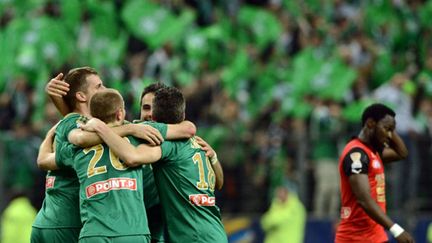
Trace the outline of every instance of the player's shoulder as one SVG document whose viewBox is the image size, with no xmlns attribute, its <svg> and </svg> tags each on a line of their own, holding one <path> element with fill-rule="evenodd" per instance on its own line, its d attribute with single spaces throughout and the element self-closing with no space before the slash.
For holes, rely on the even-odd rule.
<svg viewBox="0 0 432 243">
<path fill-rule="evenodd" d="M 61 120 L 58 126 L 64 125 L 72 123 L 83 123 L 87 122 L 89 118 L 85 116 L 78 113 L 69 113 Z"/>
</svg>

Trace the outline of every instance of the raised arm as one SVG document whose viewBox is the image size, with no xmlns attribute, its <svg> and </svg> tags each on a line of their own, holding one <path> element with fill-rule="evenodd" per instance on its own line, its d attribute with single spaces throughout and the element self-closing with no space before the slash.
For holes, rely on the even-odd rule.
<svg viewBox="0 0 432 243">
<path fill-rule="evenodd" d="M 393 222 L 377 203 L 380 197 L 385 197 L 385 195 L 377 195 L 377 199 L 374 199 L 371 194 L 371 190 L 369 182 L 369 163 L 372 163 L 365 151 L 360 148 L 354 148 L 348 153 L 343 160 L 343 171 L 349 178 L 349 184 L 357 202 L 370 218 L 391 232 L 398 242 L 412 242 L 412 237 L 398 225 Z M 380 179 L 376 176 L 377 180 L 382 180 L 382 182 L 377 182 L 377 193 L 382 193 L 384 192 L 383 188 L 378 188 L 384 184 L 384 176 Z"/>
<path fill-rule="evenodd" d="M 82 126 L 83 129 L 91 131 L 95 131 L 100 137 L 121 160 L 127 165 L 131 167 L 135 167 L 143 164 L 152 163 L 157 161 L 162 157 L 162 152 L 160 146 L 150 146 L 143 144 L 136 147 L 128 142 L 117 134 L 104 123 L 98 119 L 92 117 L 86 124 Z"/>
<path fill-rule="evenodd" d="M 168 124 L 166 138 L 170 140 L 179 139 L 191 138 L 192 137 L 196 134 L 196 127 L 192 122 L 188 121 L 184 121 L 178 124 Z"/>
<path fill-rule="evenodd" d="M 393 130 L 391 137 L 391 139 L 387 147 L 383 150 L 382 157 L 383 162 L 392 162 L 405 159 L 408 155 L 408 150 L 405 144 L 401 138 L 396 131 Z"/>
<path fill-rule="evenodd" d="M 69 84 L 65 82 L 62 80 L 63 76 L 63 73 L 59 73 L 59 74 L 48 82 L 45 88 L 46 93 L 47 93 L 60 113 L 64 116 L 71 112 L 71 111 L 64 101 L 62 96 L 65 96 L 69 90 Z"/>
<path fill-rule="evenodd" d="M 206 141 L 201 138 L 197 136 L 195 136 L 195 138 L 197 142 L 206 153 L 206 156 L 210 159 L 211 165 L 215 174 L 216 182 L 216 189 L 221 190 L 223 186 L 224 182 L 224 177 L 223 170 L 221 164 L 218 159 L 216 153 L 213 149 Z"/>
<path fill-rule="evenodd" d="M 55 146 L 54 142 L 55 130 L 57 126 L 57 124 L 51 128 L 47 133 L 45 138 L 41 144 L 39 148 L 39 150 L 37 160 L 37 165 L 40 169 L 45 170 L 54 170 L 58 169 L 58 168 L 55 161 Z"/>
<path fill-rule="evenodd" d="M 126 124 L 121 126 L 111 128 L 115 133 L 122 137 L 130 135 L 140 138 L 147 141 L 150 145 L 154 146 L 159 145 L 163 142 L 162 136 L 158 130 L 149 125 L 139 124 Z M 68 137 L 70 142 L 80 147 L 84 148 L 96 145 L 102 143 L 103 141 L 99 135 L 95 132 L 86 131 L 81 129 L 75 129 L 70 132 Z"/>
</svg>

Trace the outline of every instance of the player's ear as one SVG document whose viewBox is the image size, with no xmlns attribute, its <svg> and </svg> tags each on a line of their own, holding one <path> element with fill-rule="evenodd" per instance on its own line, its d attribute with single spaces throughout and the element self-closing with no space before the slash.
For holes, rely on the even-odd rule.
<svg viewBox="0 0 432 243">
<path fill-rule="evenodd" d="M 368 118 L 366 122 L 366 124 L 368 128 L 372 128 L 376 125 L 376 121 L 371 118 Z"/>
<path fill-rule="evenodd" d="M 87 98 L 85 94 L 81 91 L 78 91 L 75 95 L 76 99 L 81 102 L 86 102 Z"/>
</svg>

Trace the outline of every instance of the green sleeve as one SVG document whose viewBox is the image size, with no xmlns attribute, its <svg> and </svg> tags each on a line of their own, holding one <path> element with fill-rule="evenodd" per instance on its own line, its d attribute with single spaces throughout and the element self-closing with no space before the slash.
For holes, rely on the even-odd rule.
<svg viewBox="0 0 432 243">
<path fill-rule="evenodd" d="M 142 123 L 143 124 L 149 125 L 157 129 L 161 134 L 164 140 L 165 138 L 166 140 L 167 132 L 167 124 L 154 122 L 147 121 Z"/>
<path fill-rule="evenodd" d="M 161 145 L 161 153 L 162 153 L 160 161 L 162 162 L 162 161 L 166 162 L 170 160 L 173 160 L 172 156 L 174 155 L 174 142 L 168 141 L 164 141 Z"/>
<path fill-rule="evenodd" d="M 78 114 L 69 114 L 61 121 L 56 130 L 55 140 L 56 146 L 55 153 L 55 157 L 56 163 L 59 168 L 68 167 L 72 166 L 71 161 L 72 149 L 73 145 L 69 142 L 68 137 L 69 133 L 73 130 L 78 128 L 78 123 L 85 121 L 84 117 L 83 117 Z"/>
</svg>

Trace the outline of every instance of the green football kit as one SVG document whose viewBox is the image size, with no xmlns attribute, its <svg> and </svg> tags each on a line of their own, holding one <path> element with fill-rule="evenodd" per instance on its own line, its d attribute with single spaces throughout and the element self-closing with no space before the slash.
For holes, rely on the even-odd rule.
<svg viewBox="0 0 432 243">
<path fill-rule="evenodd" d="M 46 178 L 46 187 L 45 198 L 33 224 L 31 240 L 32 243 L 45 242 L 77 242 L 80 230 L 82 226 L 79 215 L 79 197 L 78 199 L 79 185 L 78 178 L 72 168 L 63 168 L 53 171 L 48 171 Z M 67 136 L 72 129 L 77 128 L 78 123 L 86 119 L 78 113 L 71 113 L 62 119 L 56 129 L 55 141 L 56 145 L 56 153 L 64 146 L 69 143 Z"/>
<path fill-rule="evenodd" d="M 151 238 L 153 242 L 165 242 L 164 237 L 165 224 L 162 215 L 158 192 L 155 184 L 152 165 L 148 164 L 149 165 L 143 165 L 144 191 L 144 199 L 150 232 L 151 232 Z M 143 122 L 139 121 L 134 121 L 134 123 L 138 123 L 148 125 L 150 125 L 158 130 L 161 134 L 164 139 L 166 139 L 167 130 L 167 126 L 166 124 L 147 121 Z"/>
<path fill-rule="evenodd" d="M 78 175 L 80 186 L 79 194 L 81 219 L 83 226 L 79 237 L 81 242 L 86 242 L 95 240 L 102 243 L 104 239 L 109 239 L 119 237 L 124 241 L 129 237 L 131 241 L 138 238 L 146 240 L 141 242 L 149 242 L 150 234 L 147 222 L 145 207 L 143 203 L 143 180 L 141 167 L 134 168 L 130 168 L 123 164 L 119 159 L 106 144 L 99 144 L 88 148 L 82 149 L 75 146 L 64 147 L 61 154 L 66 157 L 73 158 L 73 160 L 56 160 L 63 162 L 63 166 L 72 166 Z M 132 144 L 137 145 L 143 142 L 131 137 L 125 138 Z"/>
<path fill-rule="evenodd" d="M 178 243 L 191 242 L 198 243 L 202 242 L 223 243 L 228 242 L 226 234 L 221 220 L 220 211 L 216 204 L 214 192 L 215 184 L 215 174 L 209 161 L 204 152 L 196 142 L 194 138 L 185 140 L 169 141 L 164 141 L 161 146 L 162 152 L 162 156 L 160 160 L 153 164 L 153 169 L 156 185 L 158 189 L 163 214 L 167 227 L 167 232 L 168 242 Z"/>
</svg>

